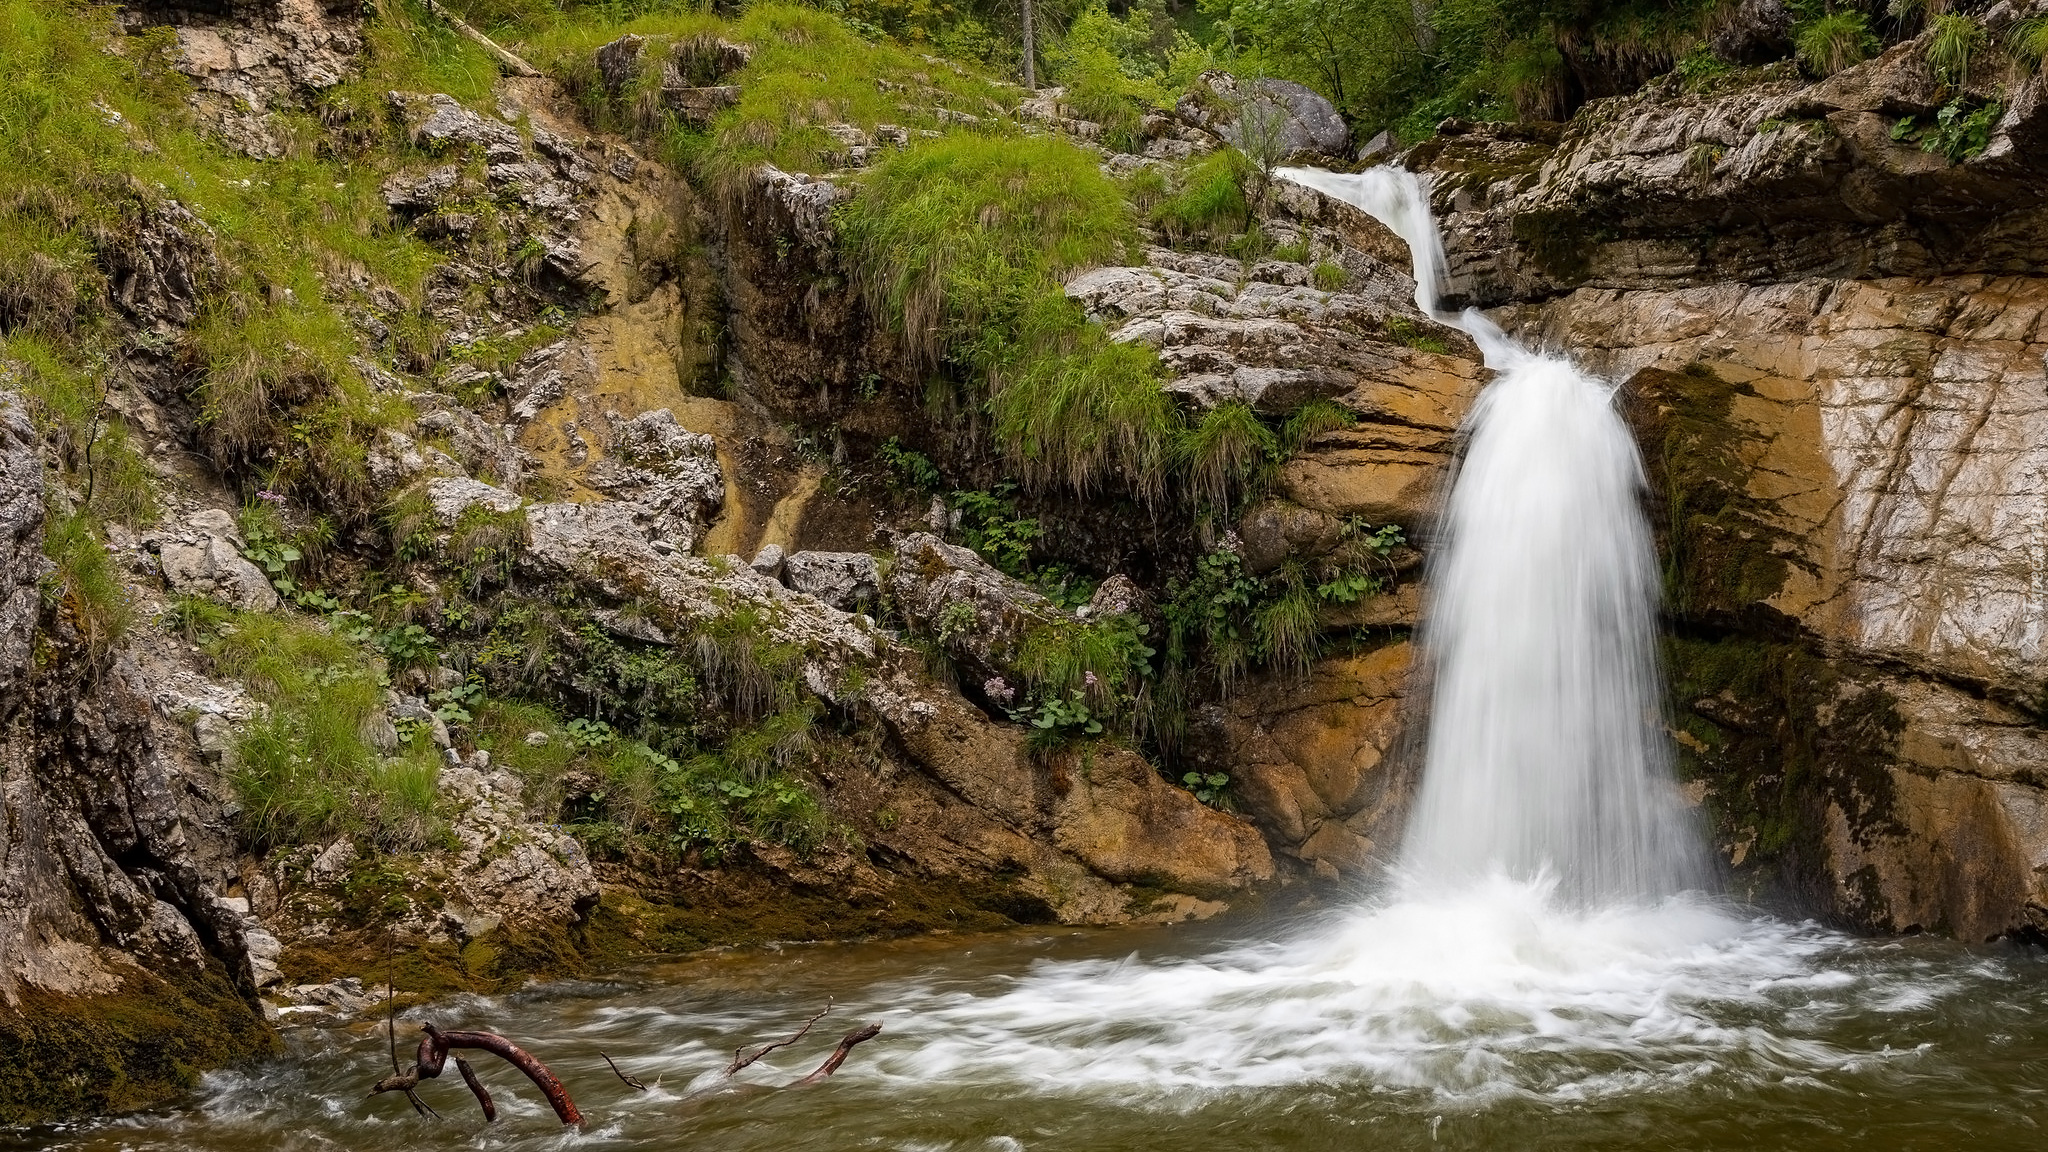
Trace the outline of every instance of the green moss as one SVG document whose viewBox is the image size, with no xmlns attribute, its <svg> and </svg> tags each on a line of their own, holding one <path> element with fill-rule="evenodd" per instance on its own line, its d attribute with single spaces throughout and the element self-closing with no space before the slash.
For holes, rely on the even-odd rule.
<svg viewBox="0 0 2048 1152">
<path fill-rule="evenodd" d="M 1511 231 L 1517 244 L 1542 271 L 1568 287 L 1582 282 L 1590 275 L 1593 244 L 1597 242 L 1596 230 L 1588 224 L 1579 212 L 1568 209 L 1549 209 L 1515 214 Z"/>
<path fill-rule="evenodd" d="M 36 1123 L 82 1115 L 125 1112 L 160 1104 L 190 1089 L 203 1071 L 277 1051 L 277 1039 L 216 966 L 195 977 L 168 978 L 138 971 L 126 975 L 121 992 L 70 998 L 27 990 L 15 1007 L 0 1007 L 0 1051 L 5 1053 L 6 1076 L 0 1078 L 0 1124 Z"/>
<path fill-rule="evenodd" d="M 1739 636 L 1708 638 L 1677 636 L 1666 641 L 1666 661 L 1671 677 L 1681 776 L 1706 783 L 1710 820 L 1722 843 L 1750 845 L 1744 865 L 1754 895 L 1771 888 L 1817 907 L 1833 904 L 1826 841 L 1828 808 L 1839 809 L 1854 840 L 1865 845 L 1903 830 L 1896 817 L 1892 774 L 1904 725 L 1893 698 L 1869 668 L 1820 655 L 1801 643 Z M 1864 922 L 1883 927 L 1883 909 L 1871 906 Z"/>
<path fill-rule="evenodd" d="M 1697 364 L 1680 373 L 1646 370 L 1632 379 L 1638 436 L 1645 445 L 1652 490 L 1659 495 L 1657 527 L 1663 557 L 1667 610 L 1686 621 L 1758 621 L 1776 627 L 1776 614 L 1763 603 L 1782 589 L 1797 558 L 1792 539 L 1772 522 L 1768 504 L 1748 494 L 1749 463 L 1741 456 L 1742 437 L 1731 421 L 1735 399 L 1750 392 Z"/>
</svg>

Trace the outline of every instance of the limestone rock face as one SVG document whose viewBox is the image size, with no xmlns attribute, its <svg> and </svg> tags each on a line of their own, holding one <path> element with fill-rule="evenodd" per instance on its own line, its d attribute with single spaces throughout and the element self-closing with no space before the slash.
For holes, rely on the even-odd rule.
<svg viewBox="0 0 2048 1152">
<path fill-rule="evenodd" d="M 599 902 L 600 890 L 589 860 L 576 840 L 558 826 L 538 821 L 524 800 L 521 782 L 507 770 L 491 768 L 487 759 L 441 769 L 437 790 L 460 810 L 450 829 L 459 846 L 446 862 L 453 899 L 440 911 L 443 919 L 459 939 L 475 938 L 504 923 L 520 926 L 556 926 L 578 922 Z"/>
<path fill-rule="evenodd" d="M 1402 640 L 1355 656 L 1327 658 L 1317 663 L 1305 682 L 1282 678 L 1256 684 L 1207 710 L 1199 719 L 1204 766 L 1229 773 L 1233 798 L 1283 856 L 1294 858 L 1321 875 L 1365 880 L 1392 860 L 1412 785 L 1412 768 L 1401 757 L 1403 725 L 1410 722 L 1402 704 L 1411 690 L 1412 645 Z"/>
<path fill-rule="evenodd" d="M 828 605 L 851 611 L 878 595 L 880 590 L 880 572 L 874 557 L 865 553 L 846 553 L 803 551 L 789 554 L 783 562 L 784 578 L 793 589 L 816 597 Z"/>
<path fill-rule="evenodd" d="M 1512 125 L 1474 129 L 1417 146 L 1403 162 L 1437 173 L 1434 195 L 1449 248 L 1450 298 L 1485 305 L 1550 295 L 1580 286 L 1639 289 L 1694 287 L 1732 280 L 1756 284 L 1804 279 L 2032 273 L 2048 262 L 2048 209 L 2037 192 L 2048 173 L 2048 72 L 2027 77 L 2002 90 L 1994 67 L 1973 76 L 1971 96 L 2005 109 L 1982 153 L 1954 162 L 1911 139 L 1892 138 L 1905 116 L 1924 126 L 1949 97 L 1937 90 L 1925 60 L 1932 31 L 1817 84 L 1803 84 L 1788 64 L 1776 65 L 1743 87 L 1690 94 L 1675 77 L 1632 96 L 1594 102 L 1559 131 Z"/>
<path fill-rule="evenodd" d="M 193 104 L 224 141 L 253 156 L 270 157 L 282 155 L 287 137 L 275 115 L 357 74 L 362 41 L 360 15 L 350 5 L 327 5 L 315 0 L 278 0 L 274 3 L 245 3 L 229 0 L 221 20 L 181 22 L 177 27 L 178 46 L 171 63 L 194 82 Z"/>
</svg>

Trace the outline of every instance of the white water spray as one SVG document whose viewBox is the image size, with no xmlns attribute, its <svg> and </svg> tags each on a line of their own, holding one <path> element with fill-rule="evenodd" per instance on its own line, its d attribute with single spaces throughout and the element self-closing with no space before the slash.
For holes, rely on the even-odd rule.
<svg viewBox="0 0 2048 1152">
<path fill-rule="evenodd" d="M 1564 899 L 1593 904 L 1656 899 L 1696 885 L 1704 874 L 1698 842 L 1672 785 L 1654 640 L 1659 584 L 1650 533 L 1639 503 L 1646 489 L 1638 451 L 1613 402 L 1613 389 L 1559 357 L 1536 354 L 1516 343 L 1477 311 L 1451 315 L 1437 310 L 1443 254 L 1424 190 L 1412 172 L 1384 166 L 1355 176 L 1292 168 L 1278 174 L 1357 206 L 1389 226 L 1411 247 L 1419 308 L 1473 336 L 1497 378 L 1483 389 L 1463 430 L 1463 451 L 1432 558 L 1422 646 L 1433 681 L 1425 770 L 1400 860 L 1409 884 L 1460 888 L 1496 870 L 1524 880 L 1554 873 Z"/>
</svg>

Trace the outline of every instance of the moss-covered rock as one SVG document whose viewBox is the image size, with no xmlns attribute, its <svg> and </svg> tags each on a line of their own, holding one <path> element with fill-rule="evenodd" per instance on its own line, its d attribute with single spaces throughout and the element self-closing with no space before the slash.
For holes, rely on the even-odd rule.
<svg viewBox="0 0 2048 1152">
<path fill-rule="evenodd" d="M 138 970 L 127 974 L 119 992 L 85 997 L 63 997 L 27 990 L 18 1005 L 0 1011 L 0 1124 L 38 1123 L 75 1115 L 129 1111 L 161 1103 L 191 1088 L 203 1071 L 277 1051 L 276 1036 L 216 966 L 195 977 L 169 979 Z"/>
</svg>

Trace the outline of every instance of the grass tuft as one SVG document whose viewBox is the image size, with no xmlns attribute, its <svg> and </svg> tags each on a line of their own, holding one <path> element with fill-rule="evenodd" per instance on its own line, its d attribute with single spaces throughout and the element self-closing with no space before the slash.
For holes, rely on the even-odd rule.
<svg viewBox="0 0 2048 1152">
<path fill-rule="evenodd" d="M 1794 33 L 1795 53 L 1799 62 L 1809 73 L 1823 77 L 1832 75 L 1869 58 L 1879 48 L 1879 41 L 1871 31 L 1864 13 L 1853 10 L 1842 10 L 1822 15 L 1799 26 Z"/>
</svg>

